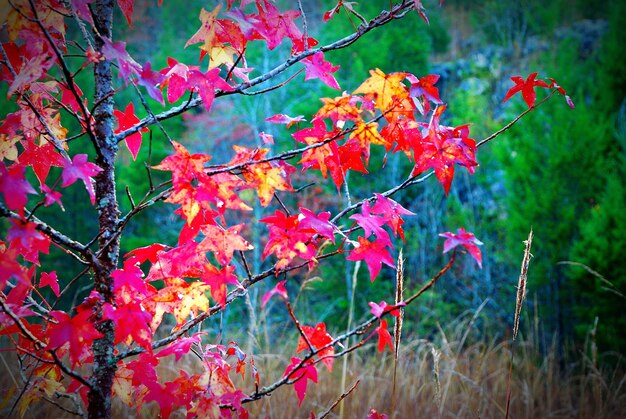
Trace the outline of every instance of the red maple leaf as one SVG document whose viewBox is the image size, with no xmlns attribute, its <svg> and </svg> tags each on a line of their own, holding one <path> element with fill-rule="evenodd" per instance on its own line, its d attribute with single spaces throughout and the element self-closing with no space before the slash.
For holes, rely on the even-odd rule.
<svg viewBox="0 0 626 419">
<path fill-rule="evenodd" d="M 263 260 L 269 255 L 273 254 L 279 259 L 275 266 L 277 271 L 289 265 L 294 258 L 298 257 L 311 262 L 315 261 L 316 248 L 311 242 L 314 231 L 308 228 L 304 229 L 300 228 L 298 215 L 287 216 L 279 210 L 276 210 L 274 215 L 262 219 L 259 221 L 268 224 L 269 232 L 269 238 L 262 255 Z"/>
<path fill-rule="evenodd" d="M 120 8 L 129 25 L 132 26 L 132 17 L 135 0 L 116 0 L 118 5 Z"/>
<path fill-rule="evenodd" d="M 158 376 L 155 367 L 159 366 L 159 359 L 151 352 L 145 352 L 140 354 L 138 358 L 128 363 L 126 366 L 129 370 L 133 371 L 132 382 L 132 386 L 139 386 L 139 385 L 158 381 Z"/>
<path fill-rule="evenodd" d="M 571 98 L 567 94 L 565 90 L 560 86 L 558 84 L 555 79 L 552 78 L 548 78 L 551 82 L 549 87 L 557 89 L 558 92 L 565 98 L 566 102 L 571 108 L 575 108 L 575 106 Z"/>
<path fill-rule="evenodd" d="M 373 282 L 380 271 L 383 263 L 393 268 L 395 266 L 391 257 L 387 249 L 386 250 L 387 244 L 379 240 L 371 242 L 364 237 L 358 236 L 358 246 L 355 247 L 346 258 L 348 260 L 355 261 L 364 260 L 368 267 L 371 281 Z"/>
<path fill-rule="evenodd" d="M 291 365 L 288 365 L 283 376 L 287 376 L 289 380 L 296 380 L 294 383 L 294 389 L 299 400 L 299 406 L 300 406 L 306 394 L 307 385 L 309 380 L 317 384 L 317 371 L 314 365 L 308 364 L 306 363 L 298 369 L 297 366 L 301 363 L 301 359 L 297 357 L 291 357 Z"/>
<path fill-rule="evenodd" d="M 62 187 L 66 187 L 72 184 L 79 179 L 83 181 L 90 197 L 92 205 L 95 204 L 95 195 L 92 177 L 97 175 L 103 169 L 92 163 L 88 162 L 88 156 L 85 154 L 76 154 L 72 161 L 65 161 L 62 177 L 63 180 Z"/>
<path fill-rule="evenodd" d="M 427 132 L 422 137 L 420 142 L 414 145 L 414 152 L 415 166 L 411 175 L 417 175 L 432 167 L 437 178 L 442 185 L 446 194 L 448 195 L 454 175 L 455 169 L 454 164 L 459 164 L 466 167 L 471 174 L 478 164 L 475 158 L 476 147 L 474 139 L 469 138 L 469 130 L 467 125 L 454 128 L 439 125 L 440 114 L 445 110 L 445 105 L 438 108 L 433 116 Z"/>
<path fill-rule="evenodd" d="M 475 237 L 474 233 L 466 232 L 464 228 L 459 228 L 456 234 L 449 232 L 439 234 L 440 237 L 445 237 L 444 248 L 443 253 L 446 253 L 458 246 L 464 247 L 476 261 L 480 268 L 482 268 L 482 255 L 480 250 L 477 246 L 484 244 Z"/>
<path fill-rule="evenodd" d="M 210 285 L 211 294 L 212 298 L 221 306 L 224 307 L 226 303 L 227 287 L 228 284 L 235 285 L 240 285 L 237 276 L 233 274 L 236 266 L 225 266 L 219 269 L 209 264 L 205 264 L 201 277 L 205 284 Z"/>
<path fill-rule="evenodd" d="M 333 341 L 333 339 L 327 332 L 325 323 L 321 322 L 314 327 L 303 325 L 302 329 L 312 347 L 316 350 L 324 347 Z M 318 352 L 318 355 L 329 371 L 332 372 L 334 348 L 330 346 Z M 296 353 L 310 349 L 306 341 L 302 336 L 299 340 Z"/>
<path fill-rule="evenodd" d="M 48 342 L 47 349 L 57 349 L 69 343 L 69 357 L 73 366 L 77 365 L 89 352 L 93 340 L 101 338 L 103 335 L 95 329 L 94 325 L 89 319 L 92 314 L 91 310 L 82 310 L 75 317 L 70 317 L 67 313 L 60 311 L 50 311 L 48 314 L 56 319 L 58 323 L 50 325 L 47 332 Z"/>
<path fill-rule="evenodd" d="M 172 144 L 176 153 L 166 157 L 159 165 L 153 166 L 154 169 L 171 171 L 174 186 L 191 181 L 196 178 L 204 175 L 204 164 L 210 160 L 211 156 L 204 154 L 190 154 L 182 144 L 173 141 Z"/>
<path fill-rule="evenodd" d="M 40 183 L 43 184 L 47 177 L 51 166 L 59 167 L 63 167 L 65 160 L 56 150 L 52 144 L 48 142 L 40 146 L 38 146 L 32 141 L 21 142 L 24 146 L 24 150 L 19 156 L 19 164 L 22 166 L 31 166 Z"/>
<path fill-rule="evenodd" d="M 135 115 L 134 106 L 132 102 L 130 102 L 122 113 L 120 110 L 114 110 L 114 114 L 118 121 L 118 127 L 115 131 L 116 134 L 132 127 L 141 120 Z M 142 132 L 149 132 L 148 128 L 144 127 L 140 129 L 140 131 L 132 134 L 125 138 L 126 144 L 134 160 L 136 160 L 138 153 L 142 143 Z"/>
<path fill-rule="evenodd" d="M 29 283 L 29 279 L 26 268 L 16 261 L 19 255 L 17 250 L 13 248 L 8 248 L 5 246 L 0 246 L 0 289 L 4 289 L 6 287 L 6 283 L 11 279 L 15 277 L 19 282 Z"/>
<path fill-rule="evenodd" d="M 128 262 L 135 264 L 140 264 L 147 260 L 154 264 L 157 260 L 157 253 L 160 251 L 168 248 L 168 246 L 159 243 L 155 243 L 148 246 L 143 247 L 135 249 L 131 251 L 124 255 Z"/>
<path fill-rule="evenodd" d="M 293 44 L 291 54 L 296 55 L 308 49 L 310 49 L 318 45 L 319 41 L 309 35 L 306 40 L 307 42 L 306 49 L 304 42 L 304 35 L 299 39 L 292 39 Z"/>
<path fill-rule="evenodd" d="M 179 398 L 180 388 L 180 383 L 176 381 L 174 382 L 167 382 L 163 384 L 156 382 L 151 382 L 147 383 L 148 391 L 143 400 L 144 403 L 148 403 L 154 401 L 158 404 L 159 408 L 160 417 L 164 419 L 168 419 L 173 410 L 177 407 L 177 399 Z"/>
<path fill-rule="evenodd" d="M 135 301 L 124 304 L 120 304 L 113 310 L 109 310 L 109 319 L 114 321 L 115 325 L 115 344 L 122 342 L 129 346 L 134 342 L 150 353 L 152 350 L 152 331 L 150 326 L 153 316 L 142 308 L 141 304 Z"/>
<path fill-rule="evenodd" d="M 532 72 L 525 80 L 520 76 L 514 76 L 510 79 L 516 84 L 510 88 L 503 100 L 505 102 L 516 93 L 521 92 L 524 100 L 530 109 L 534 106 L 536 99 L 536 93 L 534 89 L 535 87 L 550 88 L 548 84 L 542 80 L 534 80 L 538 74 L 537 72 Z"/>
<path fill-rule="evenodd" d="M 324 53 L 320 51 L 302 61 L 306 68 L 305 75 L 305 81 L 312 79 L 317 78 L 333 89 L 341 90 L 341 89 L 334 76 L 330 74 L 335 72 L 341 67 L 337 66 L 333 66 L 330 62 L 324 60 Z"/>
<path fill-rule="evenodd" d="M 388 415 L 384 414 L 385 413 L 380 413 L 374 409 L 372 408 L 370 408 L 370 409 L 367 416 L 366 415 L 366 419 L 388 419 Z"/>
<path fill-rule="evenodd" d="M 393 352 L 393 345 L 391 336 L 387 328 L 387 322 L 385 319 L 381 319 L 379 327 L 375 331 L 378 335 L 378 351 L 381 352 L 386 348 L 384 347 L 388 345 Z"/>
<path fill-rule="evenodd" d="M 201 229 L 205 237 L 200 244 L 198 250 L 204 252 L 209 251 L 213 252 L 217 261 L 222 265 L 228 265 L 232 259 L 234 251 L 238 250 L 241 251 L 250 250 L 254 247 L 239 234 L 245 224 L 239 224 L 226 229 L 216 225 L 209 224 L 202 227 Z"/>
<path fill-rule="evenodd" d="M 355 13 L 354 6 L 358 2 L 351 2 L 347 1 L 339 0 L 333 9 L 329 10 L 324 13 L 323 18 L 324 22 L 326 22 L 333 18 L 335 14 L 338 14 L 343 6 L 349 12 Z"/>
</svg>

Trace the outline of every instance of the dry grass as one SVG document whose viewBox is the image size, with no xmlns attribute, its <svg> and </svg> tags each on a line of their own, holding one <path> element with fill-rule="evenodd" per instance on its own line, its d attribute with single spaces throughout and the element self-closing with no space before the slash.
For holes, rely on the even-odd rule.
<svg viewBox="0 0 626 419">
<path fill-rule="evenodd" d="M 423 340 L 415 340 L 401 348 L 396 383 L 395 418 L 481 418 L 504 417 L 505 413 L 510 350 L 506 345 L 481 342 L 459 348 L 459 342 L 443 340 L 444 344 L 438 346 Z M 553 352 L 541 358 L 527 342 L 518 341 L 516 359 L 513 370 L 510 418 L 623 418 L 626 411 L 626 379 L 620 367 L 604 373 L 593 367 L 588 360 L 581 360 L 577 365 L 579 372 L 561 372 Z M 344 400 L 345 418 L 365 417 L 370 407 L 392 416 L 393 356 L 389 351 L 383 356 L 368 353 L 366 359 L 356 356 L 348 362 L 348 384 L 360 380 L 357 389 Z M 292 388 L 283 388 L 272 396 L 250 407 L 251 417 L 291 418 L 306 417 L 312 412 L 319 414 L 327 409 L 342 392 L 339 370 L 332 374 L 321 371 L 319 384 L 310 387 L 300 410 Z M 276 356 L 263 360 L 268 368 L 276 364 Z"/>
<path fill-rule="evenodd" d="M 511 354 L 509 345 L 483 339 L 468 343 L 477 334 L 472 317 L 441 331 L 437 339 L 438 343 L 406 337 L 400 349 L 396 382 L 395 418 L 499 418 L 505 416 L 508 371 Z M 513 371 L 510 417 L 517 418 L 623 418 L 626 411 L 626 378 L 621 361 L 611 362 L 618 367 L 600 370 L 591 357 L 582 356 L 570 362 L 565 372 L 561 370 L 557 361 L 555 347 L 542 357 L 531 340 L 520 335 L 516 341 Z M 364 418 L 371 407 L 392 417 L 393 355 L 390 350 L 378 355 L 372 345 L 364 351 L 353 353 L 347 363 L 346 388 L 341 388 L 342 364 L 337 361 L 332 375 L 321 366 L 318 385 L 310 384 L 302 406 L 298 408 L 295 392 L 291 386 L 279 389 L 272 396 L 246 406 L 253 417 L 288 418 L 308 417 L 312 411 L 318 416 L 327 410 L 348 387 L 360 379 L 359 385 L 344 401 L 344 418 Z M 256 363 L 262 373 L 262 385 L 267 384 L 282 374 L 291 353 L 255 355 Z M 25 417 L 71 417 L 47 404 L 32 404 Z M 168 357 L 160 372 L 164 376 L 177 376 L 176 370 L 183 368 L 192 372 L 194 368 L 192 357 L 184 358 L 177 364 L 173 364 L 173 357 Z M 0 376 L 3 396 L 7 395 L 6 389 L 14 385 L 5 370 Z M 144 411 L 142 417 L 156 417 L 155 403 L 150 403 Z M 114 417 L 128 417 L 134 414 L 118 405 Z M 328 417 L 338 417 L 339 407 L 336 407 Z M 0 409 L 0 417 L 6 417 L 7 405 L 4 410 Z M 184 417 L 181 413 L 172 417 Z"/>
</svg>

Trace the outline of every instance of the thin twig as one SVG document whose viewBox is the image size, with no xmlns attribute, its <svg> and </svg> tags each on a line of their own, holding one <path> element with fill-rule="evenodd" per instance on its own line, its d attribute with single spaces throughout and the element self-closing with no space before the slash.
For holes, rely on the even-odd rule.
<svg viewBox="0 0 626 419">
<path fill-rule="evenodd" d="M 290 304 L 288 301 L 285 301 L 286 306 L 288 310 L 289 314 L 295 325 L 302 338 L 303 338 L 309 348 L 309 349 L 311 353 L 315 352 L 315 348 L 313 347 L 302 327 L 299 321 L 296 317 Z"/>
<path fill-rule="evenodd" d="M 350 387 L 349 389 L 340 395 L 338 399 L 336 399 L 334 403 L 323 413 L 319 416 L 318 415 L 318 419 L 322 419 L 328 416 L 333 409 L 344 399 L 355 389 L 360 382 L 360 379 L 357 379 Z"/>
</svg>

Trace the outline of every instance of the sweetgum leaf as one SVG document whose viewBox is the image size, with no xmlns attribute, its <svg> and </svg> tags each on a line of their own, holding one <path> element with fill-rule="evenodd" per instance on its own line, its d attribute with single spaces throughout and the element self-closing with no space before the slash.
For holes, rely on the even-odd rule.
<svg viewBox="0 0 626 419">
<path fill-rule="evenodd" d="M 464 247 L 474 259 L 480 268 L 482 268 L 482 254 L 478 246 L 484 244 L 479 240 L 477 239 L 473 233 L 466 232 L 464 228 L 459 228 L 456 234 L 449 232 L 439 234 L 440 237 L 445 237 L 443 253 L 446 253 L 458 246 Z"/>
<path fill-rule="evenodd" d="M 97 175 L 103 169 L 92 163 L 88 162 L 88 156 L 85 154 L 76 154 L 71 162 L 65 160 L 65 163 L 62 175 L 63 182 L 61 186 L 66 187 L 74 183 L 79 179 L 83 181 L 90 197 L 92 205 L 95 204 L 95 195 L 92 177 Z"/>
<path fill-rule="evenodd" d="M 358 247 L 355 247 L 346 258 L 348 260 L 355 261 L 364 260 L 368 267 L 371 281 L 373 282 L 380 271 L 383 263 L 391 267 L 395 267 L 393 260 L 386 248 L 388 244 L 378 239 L 372 242 L 363 237 L 358 237 Z"/>
<path fill-rule="evenodd" d="M 330 74 L 335 72 L 341 67 L 337 66 L 333 66 L 330 62 L 324 60 L 324 54 L 320 51 L 302 61 L 305 67 L 305 80 L 308 80 L 316 78 L 320 80 L 330 87 L 341 91 L 341 89 L 334 76 Z"/>
<path fill-rule="evenodd" d="M 135 115 L 134 106 L 132 102 L 130 102 L 123 112 L 118 110 L 114 110 L 114 114 L 118 121 L 118 128 L 113 132 L 116 134 L 132 127 L 141 120 Z M 148 128 L 144 127 L 137 132 L 132 134 L 125 138 L 125 142 L 134 160 L 136 160 L 138 153 L 142 143 L 142 132 L 149 132 Z"/>
<path fill-rule="evenodd" d="M 60 311 L 52 311 L 48 314 L 56 319 L 58 323 L 50 325 L 47 334 L 49 339 L 47 349 L 57 349 L 66 344 L 69 344 L 69 355 L 72 365 L 77 365 L 90 350 L 93 340 L 101 338 L 103 335 L 95 329 L 94 325 L 89 319 L 92 314 L 92 310 L 85 310 L 80 312 L 75 317 L 70 317 L 67 313 Z"/>
</svg>

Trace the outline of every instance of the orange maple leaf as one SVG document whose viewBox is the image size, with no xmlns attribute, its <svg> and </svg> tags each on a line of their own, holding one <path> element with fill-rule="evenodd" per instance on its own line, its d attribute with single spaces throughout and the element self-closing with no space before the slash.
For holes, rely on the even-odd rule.
<svg viewBox="0 0 626 419">
<path fill-rule="evenodd" d="M 341 128 L 345 122 L 350 120 L 355 121 L 359 119 L 361 111 L 354 102 L 354 97 L 351 95 L 346 95 L 334 98 L 335 99 L 327 98 L 321 98 L 321 100 L 324 104 L 318 111 L 314 117 L 314 119 L 319 118 L 330 118 L 334 125 Z"/>
</svg>

